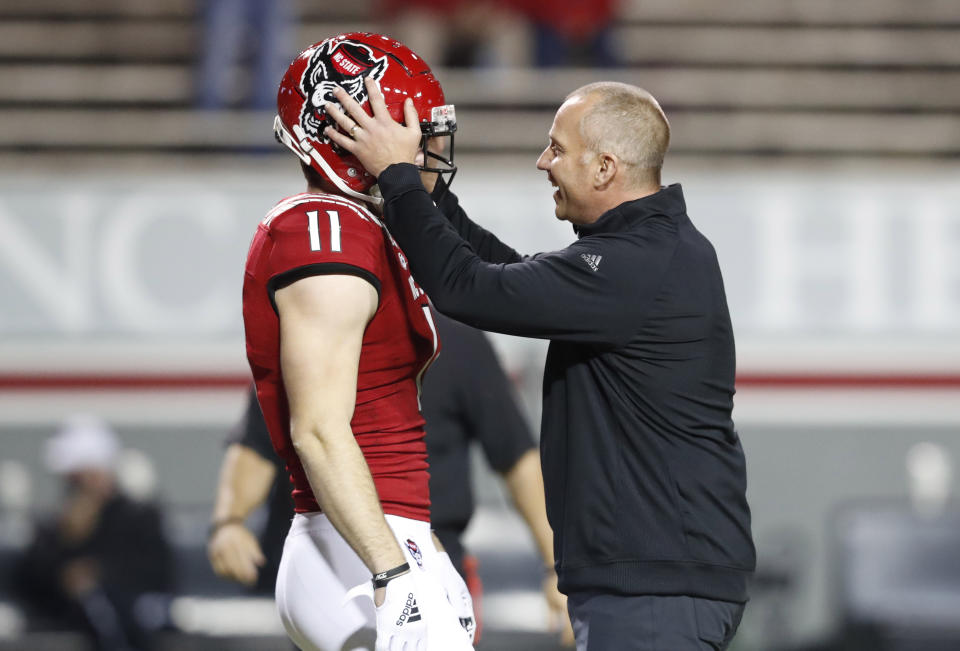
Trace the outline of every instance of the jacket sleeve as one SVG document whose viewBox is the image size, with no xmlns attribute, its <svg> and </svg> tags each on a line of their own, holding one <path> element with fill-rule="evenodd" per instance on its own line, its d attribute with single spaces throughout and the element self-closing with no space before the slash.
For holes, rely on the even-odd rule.
<svg viewBox="0 0 960 651">
<path fill-rule="evenodd" d="M 413 274 L 441 312 L 481 329 L 516 335 L 615 346 L 623 345 L 635 334 L 654 299 L 676 247 L 676 233 L 667 221 L 636 233 L 595 235 L 581 240 L 560 251 L 537 255 L 517 262 L 496 264 L 485 262 L 442 215 L 421 184 L 414 165 L 400 164 L 389 167 L 379 176 L 388 227 L 410 261 Z"/>
<path fill-rule="evenodd" d="M 509 263 L 521 261 L 521 256 L 515 250 L 502 242 L 495 236 L 470 220 L 460 205 L 457 196 L 453 194 L 443 180 L 439 179 L 432 195 L 437 206 L 458 233 L 482 260 L 493 263 Z"/>
</svg>

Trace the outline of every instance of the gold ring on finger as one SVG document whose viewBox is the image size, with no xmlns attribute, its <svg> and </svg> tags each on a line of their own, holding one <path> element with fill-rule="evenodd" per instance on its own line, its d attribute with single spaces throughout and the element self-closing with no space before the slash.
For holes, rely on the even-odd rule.
<svg viewBox="0 0 960 651">
<path fill-rule="evenodd" d="M 362 129 L 361 125 L 355 124 L 349 129 L 349 134 L 351 138 L 355 138 L 355 135 L 358 130 Z"/>
</svg>

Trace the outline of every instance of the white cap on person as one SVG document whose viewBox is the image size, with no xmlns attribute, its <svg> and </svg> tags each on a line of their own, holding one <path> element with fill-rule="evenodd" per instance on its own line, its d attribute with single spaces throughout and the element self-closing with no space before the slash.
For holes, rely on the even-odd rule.
<svg viewBox="0 0 960 651">
<path fill-rule="evenodd" d="M 120 450 L 119 440 L 113 430 L 103 421 L 94 415 L 80 414 L 69 418 L 52 438 L 47 441 L 44 450 L 44 462 L 49 471 L 56 474 L 65 474 L 90 469 L 113 470 Z"/>
</svg>

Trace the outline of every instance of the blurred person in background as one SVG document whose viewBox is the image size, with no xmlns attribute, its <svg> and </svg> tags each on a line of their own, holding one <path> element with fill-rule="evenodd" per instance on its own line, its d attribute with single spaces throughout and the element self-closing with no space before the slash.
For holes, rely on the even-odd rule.
<svg viewBox="0 0 960 651">
<path fill-rule="evenodd" d="M 376 15 L 381 17 L 390 34 L 394 35 L 426 59 L 442 67 L 461 68 L 507 66 L 522 66 L 530 61 L 530 29 L 524 16 L 515 5 L 524 0 L 380 0 Z"/>
<path fill-rule="evenodd" d="M 329 127 L 325 132 L 376 176 L 385 203 L 384 219 L 438 309 L 473 326 L 502 333 L 550 339 L 544 377 L 541 450 L 548 514 L 554 531 L 559 587 L 567 596 L 579 651 L 702 651 L 728 648 L 742 616 L 755 560 L 746 493 L 746 462 L 732 419 L 735 366 L 733 333 L 718 261 L 712 245 L 689 221 L 680 184 L 661 187 L 661 169 L 669 141 L 669 123 L 655 99 L 641 88 L 614 82 L 598 82 L 573 91 L 558 110 L 537 164 L 554 186 L 555 216 L 572 224 L 579 239 L 563 250 L 524 257 L 469 220 L 453 194 L 436 177 L 413 166 L 419 144 L 416 114 L 408 101 L 402 125 L 386 109 L 380 88 L 368 82 L 373 118 L 342 90 L 334 92 L 338 104 L 325 107 L 343 131 Z"/>
<path fill-rule="evenodd" d="M 281 557 L 276 590 L 277 610 L 290 638 L 302 649 L 328 651 L 347 649 L 462 651 L 472 648 L 474 624 L 470 592 L 430 532 L 427 457 L 419 398 L 421 377 L 440 349 L 429 301 L 410 276 L 406 259 L 376 215 L 381 200 L 371 190 L 375 180 L 354 157 L 331 145 L 322 128 L 330 122 L 323 108 L 334 87 L 347 86 L 357 101 L 366 102 L 365 79 L 374 79 L 390 89 L 398 113 L 404 97 L 416 97 L 424 139 L 453 136 L 453 107 L 445 104 L 442 89 L 423 60 L 394 39 L 364 32 L 336 36 L 309 47 L 292 62 L 279 86 L 275 136 L 299 158 L 307 192 L 282 199 L 259 225 L 249 248 L 243 288 L 243 311 L 247 351 L 259 403 L 274 447 L 291 474 L 295 514 Z"/>
<path fill-rule="evenodd" d="M 477 622 L 477 641 L 481 631 L 481 583 L 475 558 L 468 555 L 461 540 L 474 512 L 469 453 L 471 442 L 479 442 L 491 467 L 503 477 L 513 501 L 530 530 L 545 566 L 543 589 L 552 620 L 562 627 L 562 642 L 572 645 L 572 631 L 565 611 L 566 599 L 557 589 L 550 530 L 543 500 L 543 484 L 535 444 L 509 387 L 509 381 L 484 333 L 437 314 L 436 323 L 444 348 L 423 379 L 422 411 L 427 423 L 427 447 L 430 470 L 431 523 L 438 538 L 471 591 Z M 289 498 L 289 483 L 282 463 L 274 452 L 254 392 L 250 395 L 244 420 L 223 458 L 207 551 L 217 575 L 252 586 L 261 593 L 273 590 L 282 545 L 293 511 Z M 247 517 L 270 496 L 267 523 L 258 541 L 245 524 Z"/>
<path fill-rule="evenodd" d="M 541 67 L 611 67 L 621 64 L 614 41 L 612 27 L 621 3 L 619 0 L 557 0 L 547 3 L 536 0 L 511 0 L 518 10 L 522 11 L 531 22 L 534 34 L 534 64 Z"/>
<path fill-rule="evenodd" d="M 390 31 L 430 60 L 444 67 L 520 67 L 531 64 L 542 67 L 611 67 L 621 64 L 613 36 L 613 26 L 621 4 L 620 0 L 557 0 L 548 3 L 533 0 L 380 0 L 377 15 L 382 16 Z"/>
<path fill-rule="evenodd" d="M 123 651 L 147 648 L 150 632 L 166 624 L 166 603 L 173 586 L 172 552 L 163 527 L 160 509 L 155 503 L 133 500 L 118 488 L 116 470 L 120 441 L 106 424 L 91 416 L 78 416 L 66 422 L 59 432 L 46 443 L 44 458 L 45 466 L 63 481 L 63 493 L 54 518 L 37 524 L 33 540 L 14 570 L 16 590 L 27 609 L 33 628 L 53 627 L 84 632 L 102 651 Z"/>
<path fill-rule="evenodd" d="M 276 80 L 280 78 L 294 53 L 290 46 L 296 16 L 295 3 L 291 0 L 202 0 L 199 15 L 202 21 L 199 59 L 197 63 L 196 80 L 197 105 L 203 109 L 215 110 L 237 105 L 256 110 L 273 110 L 276 98 Z"/>
<path fill-rule="evenodd" d="M 256 395 L 255 388 L 251 387 L 244 416 L 231 434 L 220 470 L 208 539 L 207 550 L 212 567 L 219 576 L 249 586 L 259 594 L 273 594 L 283 546 L 294 512 L 290 481 L 282 461 L 273 448 Z M 267 518 L 259 538 L 247 527 L 247 520 L 254 510 L 267 503 Z"/>
</svg>

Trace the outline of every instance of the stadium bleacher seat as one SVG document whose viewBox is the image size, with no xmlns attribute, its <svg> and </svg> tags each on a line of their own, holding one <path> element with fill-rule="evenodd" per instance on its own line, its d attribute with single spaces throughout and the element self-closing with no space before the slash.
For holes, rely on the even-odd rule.
<svg viewBox="0 0 960 651">
<path fill-rule="evenodd" d="M 628 0 L 614 28 L 625 66 L 610 70 L 571 69 L 551 70 L 513 69 L 437 70 L 450 98 L 457 104 L 461 127 L 458 153 L 538 151 L 555 107 L 572 87 L 600 78 L 613 78 L 645 86 L 661 100 L 674 124 L 673 153 L 732 155 L 956 156 L 960 151 L 960 47 L 960 23 L 952 0 L 922 0 L 906 4 L 895 0 L 789 0 L 716 3 L 707 1 Z M 219 154 L 248 151 L 274 151 L 267 115 L 238 109 L 205 114 L 192 110 L 193 68 L 198 46 L 197 3 L 191 0 L 81 0 L 67 4 L 53 0 L 9 0 L 0 9 L 0 155 L 34 152 Z M 296 40 L 300 47 L 329 34 L 356 29 L 389 29 L 370 20 L 371 0 L 322 6 L 302 1 Z"/>
</svg>

